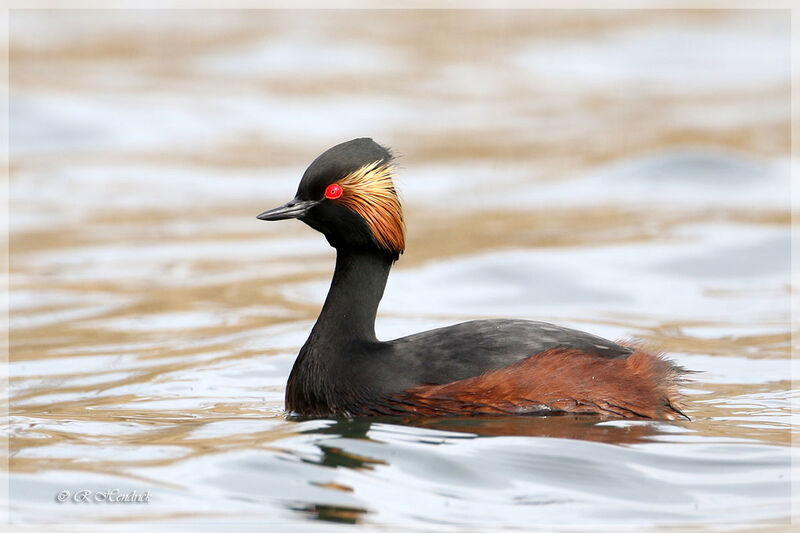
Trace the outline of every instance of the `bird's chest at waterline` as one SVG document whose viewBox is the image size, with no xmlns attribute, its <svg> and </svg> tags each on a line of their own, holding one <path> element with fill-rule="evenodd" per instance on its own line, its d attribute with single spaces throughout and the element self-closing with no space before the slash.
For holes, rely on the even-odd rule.
<svg viewBox="0 0 800 533">
<path fill-rule="evenodd" d="M 375 379 L 375 371 L 382 357 L 380 351 L 370 350 L 365 352 L 364 347 L 357 345 L 333 345 L 326 343 L 319 345 L 311 339 L 302 349 L 296 361 L 287 384 L 286 397 L 286 410 L 306 416 L 355 416 L 362 413 L 365 406 L 379 398 L 383 392 L 379 380 Z"/>
</svg>

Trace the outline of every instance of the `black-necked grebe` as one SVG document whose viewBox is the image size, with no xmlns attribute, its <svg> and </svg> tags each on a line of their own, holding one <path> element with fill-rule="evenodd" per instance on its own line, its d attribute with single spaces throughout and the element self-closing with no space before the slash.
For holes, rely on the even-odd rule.
<svg viewBox="0 0 800 533">
<path fill-rule="evenodd" d="M 635 345 L 614 342 L 583 332 L 543 322 L 520 320 L 478 320 L 436 329 L 385 342 L 377 339 L 373 326 L 391 266 L 405 249 L 405 231 L 401 205 L 392 180 L 393 157 L 390 151 L 366 137 L 336 145 L 317 157 L 304 173 L 294 200 L 257 216 L 262 220 L 299 219 L 324 235 L 337 252 L 335 271 L 325 304 L 292 369 L 286 388 L 286 410 L 305 416 L 423 415 L 428 416 L 578 413 L 627 418 L 660 419 L 684 419 L 678 389 L 686 370 Z"/>
</svg>

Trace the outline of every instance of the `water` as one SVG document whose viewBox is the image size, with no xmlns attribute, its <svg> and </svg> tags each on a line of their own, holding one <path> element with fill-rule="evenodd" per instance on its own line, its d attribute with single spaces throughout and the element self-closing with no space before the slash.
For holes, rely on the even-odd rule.
<svg viewBox="0 0 800 533">
<path fill-rule="evenodd" d="M 11 16 L 10 494 L 10 520 L 15 524 L 130 523 L 214 530 L 221 523 L 305 528 L 344 523 L 370 530 L 573 529 L 784 530 L 792 515 L 792 377 L 790 309 L 789 24 L 783 12 L 629 11 L 404 11 L 400 12 L 268 11 L 72 11 L 14 11 Z M 697 374 L 685 390 L 692 422 L 622 422 L 569 417 L 451 420 L 287 420 L 282 410 L 285 379 L 325 297 L 334 255 L 321 236 L 295 222 L 262 223 L 254 216 L 291 198 L 304 167 L 326 147 L 365 134 L 401 152 L 399 182 L 406 210 L 409 249 L 392 271 L 377 325 L 378 337 L 389 338 L 472 318 L 515 317 L 552 321 L 613 338 L 637 337 L 660 347 Z M 74 503 L 82 490 L 101 500 L 112 490 L 150 495 L 149 503 Z"/>
</svg>

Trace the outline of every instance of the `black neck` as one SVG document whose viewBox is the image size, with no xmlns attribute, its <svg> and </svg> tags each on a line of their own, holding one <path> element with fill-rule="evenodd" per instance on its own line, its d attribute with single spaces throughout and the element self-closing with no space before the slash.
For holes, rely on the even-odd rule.
<svg viewBox="0 0 800 533">
<path fill-rule="evenodd" d="M 344 341 L 361 340 L 376 341 L 374 326 L 378 306 L 383 294 L 393 260 L 389 255 L 378 252 L 350 249 L 337 249 L 336 265 L 330 289 L 319 317 L 311 334 L 332 344 L 337 340 Z"/>
</svg>

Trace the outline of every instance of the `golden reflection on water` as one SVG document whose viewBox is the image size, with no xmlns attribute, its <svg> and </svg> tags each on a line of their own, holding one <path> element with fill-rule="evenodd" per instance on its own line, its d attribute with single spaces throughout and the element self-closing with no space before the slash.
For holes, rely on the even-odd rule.
<svg viewBox="0 0 800 533">
<path fill-rule="evenodd" d="M 299 430 L 281 411 L 287 354 L 295 354 L 321 305 L 286 289 L 329 278 L 333 256 L 317 235 L 295 223 L 269 228 L 255 220 L 256 213 L 290 197 L 305 165 L 323 148 L 321 136 L 282 135 L 281 122 L 263 128 L 244 118 L 249 112 L 263 114 L 264 123 L 290 99 L 314 105 L 344 98 L 382 99 L 376 131 L 337 130 L 326 137 L 379 135 L 403 153 L 401 179 L 413 192 L 405 201 L 409 246 L 396 272 L 507 250 L 583 250 L 624 245 L 634 254 L 652 244 L 681 244 L 685 228 L 733 227 L 757 231 L 788 230 L 791 221 L 787 204 L 690 205 L 607 198 L 589 206 L 568 201 L 533 208 L 496 201 L 461 203 L 460 190 L 493 198 L 562 183 L 604 165 L 689 146 L 772 163 L 789 155 L 789 115 L 776 112 L 788 103 L 788 79 L 710 91 L 698 86 L 678 90 L 626 84 L 565 86 L 525 76 L 510 58 L 532 41 L 558 46 L 573 40 L 612 39 L 669 24 L 736 32 L 743 15 L 719 12 L 461 12 L 331 13 L 311 24 L 296 12 L 221 13 L 215 23 L 186 24 L 177 13 L 102 14 L 43 12 L 12 15 L 11 50 L 11 97 L 42 114 L 16 120 L 43 121 L 39 133 L 63 126 L 66 139 L 46 140 L 30 134 L 16 145 L 12 126 L 10 271 L 12 291 L 10 346 L 11 472 L 76 471 L 111 474 L 163 486 L 181 484 L 143 471 L 237 450 L 287 451 L 282 443 Z M 787 309 L 776 309 L 745 331 L 722 320 L 609 310 L 588 319 L 575 307 L 573 321 L 632 332 L 668 352 L 749 361 L 787 361 L 785 379 L 743 383 L 708 381 L 701 372 L 689 386 L 691 422 L 675 424 L 700 436 L 790 445 L 790 338 Z M 235 64 L 238 52 L 263 41 L 334 42 L 344 23 L 351 45 L 388 51 L 393 61 L 347 72 L 291 68 L 248 73 L 216 71 L 206 61 L 219 53 Z M 649 425 L 615 429 L 578 420 L 414 421 L 415 426 L 486 435 L 554 436 L 620 444 L 645 442 L 660 430 Z M 201 116 L 162 140 L 145 116 L 128 137 L 105 142 L 102 137 L 131 126 L 121 123 L 73 146 L 69 136 L 111 121 L 137 121 L 136 113 L 121 112 L 129 105 L 175 109 Z M 706 297 L 758 299 L 775 291 L 788 299 L 788 286 L 751 288 L 744 281 L 739 287 L 707 287 Z M 475 115 L 463 124 L 402 119 L 415 108 L 460 108 Z M 317 504 L 296 508 L 327 520 L 356 523 L 366 510 Z M 137 169 L 154 169 L 166 185 L 178 170 L 198 174 L 164 193 L 153 178 L 137 178 Z M 467 176 L 455 185 L 441 177 L 489 161 L 485 181 Z M 27 25 L 57 29 L 51 41 L 37 40 L 22 31 Z M 70 112 L 51 123 L 43 101 L 51 97 Z M 422 317 L 432 321 L 470 318 L 435 310 Z M 459 72 L 481 74 L 485 87 L 459 81 Z M 241 97 L 245 111 L 227 123 L 226 112 Z M 284 366 L 264 370 L 262 383 L 250 376 L 275 358 Z M 443 184 L 425 195 L 415 188 L 424 179 Z M 521 179 L 503 175 L 505 167 L 530 169 Z M 317 125 L 339 120 L 323 106 Z M 382 316 L 400 320 L 418 317 L 389 309 Z M 205 127 L 214 132 L 186 140 L 180 136 Z M 245 432 L 223 424 L 243 420 L 253 423 Z M 261 181 L 260 173 L 286 174 L 284 180 Z M 331 482 L 320 487 L 347 493 L 354 489 Z M 746 14 L 768 28 L 770 14 Z M 106 446 L 122 450 L 115 459 L 101 452 Z M 722 333 L 693 335 L 705 327 Z M 721 120 L 737 109 L 737 120 Z M 348 457 L 368 464 L 374 459 Z"/>
</svg>

